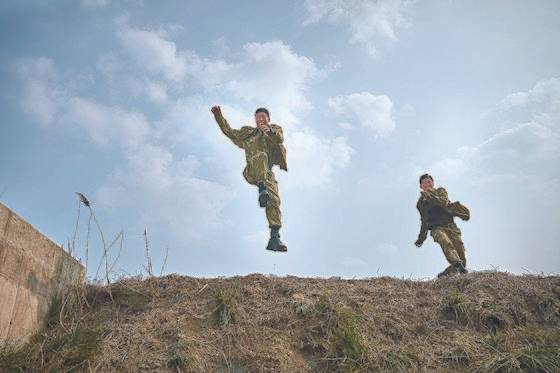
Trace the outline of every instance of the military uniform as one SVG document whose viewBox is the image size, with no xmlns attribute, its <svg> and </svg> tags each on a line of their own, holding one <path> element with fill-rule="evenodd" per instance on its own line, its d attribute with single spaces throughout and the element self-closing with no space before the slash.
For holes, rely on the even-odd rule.
<svg viewBox="0 0 560 373">
<path fill-rule="evenodd" d="M 220 115 L 214 116 L 222 132 L 236 145 L 245 150 L 246 160 L 247 165 L 242 173 L 247 182 L 256 186 L 260 183 L 264 183 L 269 196 L 268 202 L 265 208 L 267 220 L 271 228 L 275 227 L 280 228 L 282 224 L 281 219 L 280 203 L 281 203 L 278 187 L 272 167 L 277 164 L 282 170 L 287 171 L 286 150 L 283 144 L 283 132 L 280 126 L 273 124 L 270 125 L 271 131 L 267 133 L 260 129 L 253 126 L 244 126 L 239 129 L 232 129 L 225 118 Z"/>
<path fill-rule="evenodd" d="M 440 275 L 445 275 L 457 272 L 457 266 L 462 262 L 462 266 L 466 267 L 466 263 L 465 248 L 461 236 L 461 231 L 454 222 L 454 216 L 445 208 L 450 204 L 447 191 L 443 188 L 432 189 L 422 195 L 417 202 L 417 208 L 421 217 L 421 227 L 417 242 L 417 244 L 422 244 L 427 237 L 428 231 L 431 231 L 431 235 L 434 241 L 440 245 L 447 260 L 450 264 Z"/>
</svg>

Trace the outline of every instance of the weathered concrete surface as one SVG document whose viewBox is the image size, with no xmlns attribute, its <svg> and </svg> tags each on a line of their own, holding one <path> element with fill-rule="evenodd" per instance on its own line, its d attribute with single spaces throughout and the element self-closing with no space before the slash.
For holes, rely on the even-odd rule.
<svg viewBox="0 0 560 373">
<path fill-rule="evenodd" d="M 51 299 L 66 288 L 81 282 L 84 277 L 84 267 L 60 247 L 43 235 L 24 220 L 0 202 L 0 343 L 5 342 L 10 343 L 24 341 L 41 327 L 48 310 Z"/>
</svg>

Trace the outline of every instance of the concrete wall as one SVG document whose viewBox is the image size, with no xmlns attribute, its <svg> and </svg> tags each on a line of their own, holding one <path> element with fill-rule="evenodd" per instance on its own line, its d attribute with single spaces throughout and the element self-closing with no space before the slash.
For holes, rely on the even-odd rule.
<svg viewBox="0 0 560 373">
<path fill-rule="evenodd" d="M 84 267 L 60 247 L 42 234 L 0 202 L 0 343 L 6 342 L 10 343 L 24 341 L 41 327 L 49 308 L 50 300 L 69 285 L 77 284 L 84 279 Z"/>
</svg>

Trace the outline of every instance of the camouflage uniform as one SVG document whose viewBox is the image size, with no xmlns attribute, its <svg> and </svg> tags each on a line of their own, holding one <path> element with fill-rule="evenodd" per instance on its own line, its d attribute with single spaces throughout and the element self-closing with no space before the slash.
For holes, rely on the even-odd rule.
<svg viewBox="0 0 560 373">
<path fill-rule="evenodd" d="M 253 126 L 244 126 L 239 129 L 232 129 L 225 118 L 221 115 L 214 117 L 223 133 L 236 145 L 245 150 L 246 160 L 247 165 L 242 173 L 248 183 L 256 186 L 259 182 L 263 182 L 269 195 L 269 200 L 265 209 L 268 222 L 270 227 L 281 227 L 280 194 L 279 196 L 278 185 L 272 170 L 273 165 L 277 165 L 282 169 L 287 171 L 286 157 L 286 151 L 283 145 L 283 132 L 280 126 L 273 124 L 270 125 L 271 131 L 267 133 L 260 129 Z"/>
<path fill-rule="evenodd" d="M 419 198 L 417 204 L 417 208 L 420 213 L 421 219 L 421 229 L 418 238 L 417 243 L 422 244 L 425 240 L 430 229 L 433 240 L 440 245 L 447 260 L 450 264 L 441 274 L 445 275 L 457 272 L 456 263 L 462 263 L 466 268 L 466 263 L 465 248 L 461 236 L 461 231 L 454 222 L 453 217 L 445 208 L 449 203 L 448 194 L 444 187 L 430 190 Z"/>
</svg>

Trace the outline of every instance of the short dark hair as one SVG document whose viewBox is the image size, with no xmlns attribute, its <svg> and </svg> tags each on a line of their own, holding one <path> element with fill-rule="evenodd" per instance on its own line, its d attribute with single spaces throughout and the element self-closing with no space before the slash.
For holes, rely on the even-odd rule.
<svg viewBox="0 0 560 373">
<path fill-rule="evenodd" d="M 258 113 L 262 112 L 266 114 L 269 120 L 270 120 L 270 114 L 267 108 L 262 107 L 257 109 L 256 108 L 255 115 Z"/>
<path fill-rule="evenodd" d="M 432 176 L 426 173 L 422 175 L 421 175 L 419 179 L 419 183 L 422 184 L 422 181 L 425 179 L 431 179 L 433 183 L 434 180 Z"/>
</svg>

